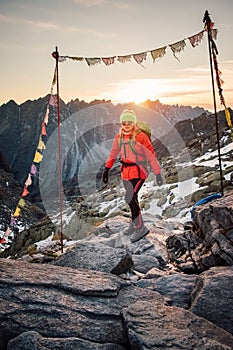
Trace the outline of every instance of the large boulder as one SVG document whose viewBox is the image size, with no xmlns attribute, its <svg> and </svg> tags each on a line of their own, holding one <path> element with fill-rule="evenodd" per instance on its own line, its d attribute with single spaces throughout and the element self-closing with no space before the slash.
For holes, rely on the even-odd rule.
<svg viewBox="0 0 233 350">
<path fill-rule="evenodd" d="M 196 284 L 194 289 L 192 293 L 191 300 L 192 300 L 190 310 L 196 314 L 207 319 L 220 327 L 233 334 L 233 307 L 232 309 L 233 301 L 232 289 L 233 281 L 233 266 L 228 267 L 214 267 L 209 270 L 204 272 L 197 277 Z"/>
<path fill-rule="evenodd" d="M 158 276 L 155 278 L 146 278 L 146 276 L 142 279 L 137 282 L 137 286 L 145 288 L 149 288 L 163 295 L 166 300 L 169 300 L 170 305 L 184 308 L 189 309 L 191 301 L 191 294 L 194 287 L 197 276 L 195 275 L 187 275 L 173 272 L 171 275 Z"/>
<path fill-rule="evenodd" d="M 187 310 L 175 307 L 171 307 L 156 303 L 156 301 L 149 303 L 145 301 L 138 301 L 123 311 L 123 318 L 130 345 L 130 349 L 138 350 L 143 349 L 162 349 L 166 350 L 189 349 L 195 349 L 208 350 L 212 349 L 225 350 L 233 349 L 233 336 L 229 333 L 210 322 L 198 316 Z"/>
<path fill-rule="evenodd" d="M 92 270 L 107 272 L 113 272 L 118 270 L 117 274 L 124 273 L 130 270 L 133 265 L 132 257 L 126 250 L 121 248 L 115 249 L 98 242 L 79 241 L 77 245 L 73 248 L 69 250 L 55 261 L 54 264 L 58 266 L 63 266 L 75 268 L 86 268 Z"/>
<path fill-rule="evenodd" d="M 159 293 L 134 286 L 114 275 L 97 271 L 82 269 L 75 269 L 45 264 L 32 264 L 17 260 L 1 259 L 0 268 L 1 301 L 0 306 L 0 349 L 5 350 L 9 341 L 25 332 L 34 331 L 46 338 L 57 338 L 61 339 L 73 338 L 81 339 L 91 342 L 95 343 L 120 345 L 126 347 L 128 342 L 123 329 L 120 311 L 139 300 L 156 300 L 163 303 L 164 299 Z M 28 346 L 27 350 L 34 349 Z"/>
<path fill-rule="evenodd" d="M 182 271 L 192 273 L 194 272 L 199 273 L 215 266 L 233 266 L 233 191 L 230 191 L 220 198 L 211 200 L 205 204 L 198 205 L 193 208 L 193 222 L 189 229 L 182 232 L 184 233 L 174 234 L 167 238 L 166 243 L 171 260 L 176 262 Z"/>
</svg>

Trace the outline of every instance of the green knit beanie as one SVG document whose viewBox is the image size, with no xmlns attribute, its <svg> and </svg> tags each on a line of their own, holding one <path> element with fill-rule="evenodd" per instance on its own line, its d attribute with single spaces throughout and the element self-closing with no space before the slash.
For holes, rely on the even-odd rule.
<svg viewBox="0 0 233 350">
<path fill-rule="evenodd" d="M 136 113 L 131 109 L 127 109 L 123 111 L 120 117 L 120 123 L 128 121 L 133 122 L 136 126 Z"/>
</svg>

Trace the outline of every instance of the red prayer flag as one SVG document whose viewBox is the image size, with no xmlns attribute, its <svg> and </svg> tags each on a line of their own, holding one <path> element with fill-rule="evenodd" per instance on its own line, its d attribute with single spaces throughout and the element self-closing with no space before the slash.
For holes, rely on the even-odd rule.
<svg viewBox="0 0 233 350">
<path fill-rule="evenodd" d="M 26 187 L 26 185 L 24 188 L 21 196 L 24 197 L 26 197 L 29 193 L 29 192 Z"/>
</svg>

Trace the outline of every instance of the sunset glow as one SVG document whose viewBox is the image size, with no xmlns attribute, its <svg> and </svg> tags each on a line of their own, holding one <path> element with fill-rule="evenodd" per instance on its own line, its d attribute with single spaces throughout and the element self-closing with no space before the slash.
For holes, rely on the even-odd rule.
<svg viewBox="0 0 233 350">
<path fill-rule="evenodd" d="M 147 100 L 158 100 L 162 103 L 169 104 L 190 105 L 194 107 L 198 105 L 210 110 L 213 110 L 213 103 L 212 84 L 209 67 L 198 67 L 200 68 L 186 70 L 183 78 L 163 79 L 137 79 L 125 80 L 116 84 L 110 84 L 109 90 L 104 93 L 100 94 L 100 98 L 108 100 L 113 95 L 112 102 L 118 103 L 131 102 L 138 104 Z M 230 80 L 223 83 L 225 100 L 231 102 L 233 93 L 233 61 L 222 62 L 222 66 L 226 75 Z M 218 91 L 216 86 L 216 101 L 218 108 L 221 108 L 220 100 L 218 97 Z"/>
<path fill-rule="evenodd" d="M 72 58 L 82 57 L 83 61 L 67 59 L 59 64 L 59 77 L 60 97 L 66 103 L 74 99 L 90 102 L 97 99 L 110 100 L 115 103 L 130 102 L 140 103 L 149 100 L 158 100 L 164 104 L 173 104 L 198 106 L 213 110 L 213 102 L 207 33 L 203 31 L 203 15 L 208 9 L 217 31 L 216 43 L 218 50 L 218 62 L 224 83 L 222 87 L 227 105 L 231 106 L 233 101 L 233 46 L 231 45 L 233 33 L 232 15 L 233 11 L 233 2 L 229 0 L 207 0 L 192 2 L 181 0 L 170 2 L 156 0 L 150 1 L 79 0 L 59 1 L 55 8 L 52 2 L 44 1 L 11 0 L 13 1 L 0 1 L 1 62 L 0 69 L 1 82 L 0 105 L 12 99 L 19 104 L 29 100 L 34 100 L 49 94 L 56 62 L 51 54 L 57 46 L 60 56 Z M 111 64 L 107 64 L 102 60 L 111 57 L 131 57 L 125 63 L 117 59 Z M 194 37 L 203 32 L 203 38 L 193 46 L 189 40 L 190 36 Z M 181 42 L 186 42 L 175 54 L 170 47 Z M 161 56 L 155 56 L 151 53 L 165 47 L 166 49 Z M 99 63 L 93 65 L 87 64 L 88 58 L 100 60 Z M 218 91 L 216 87 L 217 108 L 222 108 L 219 100 Z M 142 62 L 134 58 L 147 53 Z M 183 16 L 188 12 L 191 16 Z"/>
</svg>

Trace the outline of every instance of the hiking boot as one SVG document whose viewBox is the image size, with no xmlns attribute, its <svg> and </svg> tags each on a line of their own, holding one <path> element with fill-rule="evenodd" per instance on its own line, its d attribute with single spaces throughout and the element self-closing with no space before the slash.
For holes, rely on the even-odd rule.
<svg viewBox="0 0 233 350">
<path fill-rule="evenodd" d="M 136 242 L 147 235 L 150 232 L 149 229 L 145 226 L 144 225 L 140 228 L 136 229 L 135 233 L 134 233 L 130 239 L 130 240 L 132 243 Z"/>
<path fill-rule="evenodd" d="M 135 233 L 136 228 L 132 222 L 129 227 L 124 233 L 124 235 L 128 236 L 132 234 L 134 231 Z"/>
</svg>

